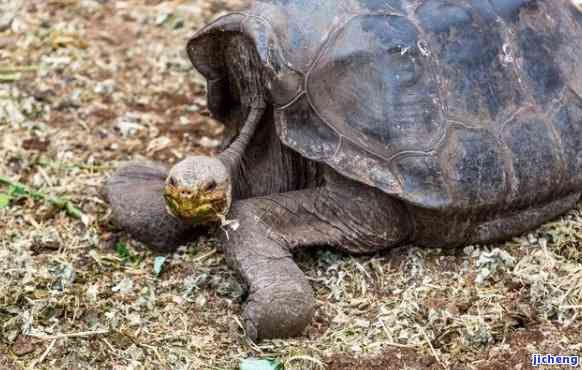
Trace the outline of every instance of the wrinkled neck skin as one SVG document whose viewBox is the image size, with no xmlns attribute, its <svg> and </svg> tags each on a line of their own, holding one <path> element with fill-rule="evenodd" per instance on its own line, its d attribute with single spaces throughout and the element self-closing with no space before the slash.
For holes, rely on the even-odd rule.
<svg viewBox="0 0 582 370">
<path fill-rule="evenodd" d="M 246 149 L 242 152 L 236 140 L 223 152 L 218 155 L 218 159 L 225 165 L 230 174 L 233 192 L 232 199 L 236 200 L 256 197 L 315 187 L 321 185 L 323 180 L 323 166 L 307 159 L 283 144 L 279 137 L 274 123 L 273 108 L 268 106 Z"/>
<path fill-rule="evenodd" d="M 260 108 L 250 108 L 247 118 L 237 138 L 231 144 L 231 145 L 218 155 L 218 159 L 223 163 L 229 172 L 232 184 L 232 199 L 239 199 L 250 192 L 250 184 L 246 184 L 244 173 L 244 162 L 243 158 L 255 134 L 260 123 L 265 110 Z"/>
<path fill-rule="evenodd" d="M 273 108 L 269 105 L 263 81 L 261 62 L 254 48 L 247 39 L 241 36 L 233 36 L 225 47 L 225 57 L 230 93 L 239 104 L 239 123 L 231 126 L 239 127 L 235 140 L 218 157 L 230 173 L 233 192 L 232 196 L 233 200 L 296 190 L 315 185 L 320 177 L 319 167 L 283 145 L 278 137 L 273 120 Z"/>
<path fill-rule="evenodd" d="M 241 176 L 244 155 L 252 140 L 264 115 L 267 105 L 261 73 L 261 66 L 259 58 L 251 43 L 243 36 L 235 35 L 228 40 L 225 49 L 225 64 L 227 69 L 228 81 L 231 94 L 239 104 L 240 123 L 237 138 L 217 157 L 229 171 L 233 188 L 233 199 L 239 198 L 245 192 L 244 176 Z"/>
</svg>

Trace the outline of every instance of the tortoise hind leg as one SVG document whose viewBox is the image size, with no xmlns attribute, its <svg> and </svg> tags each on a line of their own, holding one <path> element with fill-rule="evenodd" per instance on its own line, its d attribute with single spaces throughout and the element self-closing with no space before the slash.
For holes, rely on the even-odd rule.
<svg viewBox="0 0 582 370">
<path fill-rule="evenodd" d="M 408 225 L 398 213 L 405 210 L 398 203 L 383 195 L 381 200 L 374 198 L 374 191 L 362 192 L 358 195 L 360 203 L 349 202 L 328 188 L 316 188 L 242 200 L 234 203 L 229 218 L 238 221 L 239 226 L 234 230 L 228 230 L 223 239 L 223 246 L 228 264 L 237 271 L 247 288 L 249 294 L 243 313 L 246 332 L 250 338 L 279 338 L 299 335 L 310 322 L 314 311 L 315 304 L 312 290 L 306 277 L 293 260 L 291 252 L 300 247 L 329 245 L 353 252 L 372 252 L 402 242 L 409 234 Z M 346 197 L 351 194 L 344 189 L 341 195 Z"/>
<path fill-rule="evenodd" d="M 580 198 L 581 194 L 576 193 L 539 206 L 532 207 L 528 209 L 499 217 L 477 225 L 469 237 L 469 242 L 485 244 L 505 240 L 524 233 L 537 227 L 567 212 L 575 207 Z"/>
<path fill-rule="evenodd" d="M 158 250 L 169 251 L 193 238 L 193 228 L 170 215 L 166 210 L 165 202 L 162 195 L 165 181 L 168 170 L 164 165 L 153 162 L 143 162 L 139 163 L 130 163 L 124 166 L 105 182 L 104 195 L 112 210 L 112 215 L 115 222 L 134 237 L 139 240 Z"/>
</svg>

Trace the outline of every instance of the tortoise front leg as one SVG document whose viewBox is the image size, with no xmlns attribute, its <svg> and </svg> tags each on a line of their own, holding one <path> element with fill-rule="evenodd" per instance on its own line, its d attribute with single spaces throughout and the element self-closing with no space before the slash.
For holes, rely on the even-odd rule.
<svg viewBox="0 0 582 370">
<path fill-rule="evenodd" d="M 403 241 L 409 236 L 410 228 L 405 208 L 397 201 L 374 189 L 349 188 L 354 183 L 346 183 L 338 187 L 316 188 L 237 201 L 233 206 L 229 218 L 238 221 L 238 228 L 228 230 L 222 241 L 228 264 L 236 270 L 248 289 L 248 300 L 243 312 L 243 317 L 247 334 L 251 338 L 281 338 L 299 335 L 312 319 L 315 304 L 312 290 L 305 276 L 292 259 L 291 252 L 296 248 L 310 246 L 330 246 L 357 253 L 370 253 Z"/>
<path fill-rule="evenodd" d="M 273 205 L 265 198 L 254 198 L 235 202 L 231 209 L 230 218 L 237 220 L 238 228 L 229 228 L 223 237 L 223 246 L 227 262 L 238 274 L 248 291 L 248 298 L 243 311 L 243 320 L 247 336 L 252 339 L 281 338 L 299 335 L 310 322 L 313 316 L 315 304 L 312 290 L 304 274 L 294 262 L 288 244 L 274 232 L 269 207 Z M 277 214 L 283 210 L 277 206 Z"/>
</svg>

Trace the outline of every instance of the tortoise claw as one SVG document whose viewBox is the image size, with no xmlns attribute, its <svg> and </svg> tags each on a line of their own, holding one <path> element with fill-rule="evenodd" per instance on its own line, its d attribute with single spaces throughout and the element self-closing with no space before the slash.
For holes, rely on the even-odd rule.
<svg viewBox="0 0 582 370">
<path fill-rule="evenodd" d="M 246 336 L 253 340 L 262 339 L 292 337 L 300 335 L 310 322 L 314 314 L 315 302 L 311 288 L 305 279 L 298 280 L 292 279 L 277 279 L 270 282 L 271 284 L 258 291 L 250 293 L 242 315 Z"/>
</svg>

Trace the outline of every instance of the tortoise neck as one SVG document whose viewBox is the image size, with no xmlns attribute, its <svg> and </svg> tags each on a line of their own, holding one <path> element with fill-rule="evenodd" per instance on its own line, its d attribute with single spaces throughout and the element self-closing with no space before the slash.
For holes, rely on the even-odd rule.
<svg viewBox="0 0 582 370">
<path fill-rule="evenodd" d="M 239 172 L 240 167 L 242 163 L 242 158 L 250 143 L 262 119 L 265 109 L 261 107 L 259 108 L 251 107 L 248 114 L 245 122 L 237 138 L 231 144 L 231 145 L 218 155 L 218 159 L 224 164 L 235 181 L 234 177 L 236 177 Z"/>
</svg>

